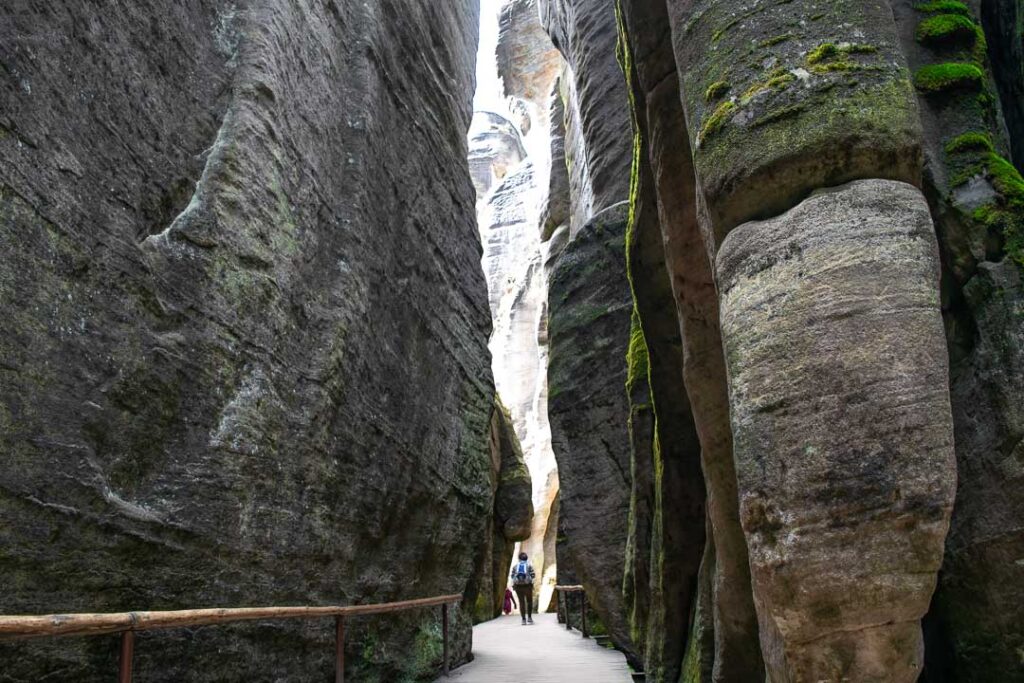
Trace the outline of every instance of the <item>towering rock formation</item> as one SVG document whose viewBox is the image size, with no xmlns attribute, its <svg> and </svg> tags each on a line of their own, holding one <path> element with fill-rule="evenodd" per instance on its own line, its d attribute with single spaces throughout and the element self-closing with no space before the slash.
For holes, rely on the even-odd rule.
<svg viewBox="0 0 1024 683">
<path fill-rule="evenodd" d="M 296 0 L 288 3 L 204 1 L 189 3 L 6 3 L 0 11 L 1 112 L 0 118 L 0 418 L 3 612 L 32 613 L 252 605 L 368 602 L 465 591 L 491 506 L 488 445 L 493 389 L 486 343 L 490 324 L 465 151 L 477 20 L 474 2 Z M 144 681 L 325 680 L 334 666 L 329 624 L 274 623 L 154 635 L 140 640 L 137 673 Z M 425 612 L 352 622 L 349 639 L 350 672 L 360 681 L 430 677 L 440 658 L 438 614 Z M 4 645 L 3 678 L 108 680 L 114 644 L 109 637 Z M 468 619 L 456 615 L 457 655 L 466 655 Z"/>
<path fill-rule="evenodd" d="M 631 156 L 628 101 L 622 72 L 615 59 L 616 19 L 613 4 L 592 0 L 541 0 L 540 19 L 567 63 L 559 81 L 565 138 L 554 145 L 565 154 L 570 205 L 567 228 L 571 239 L 553 266 L 549 316 L 552 351 L 548 379 L 558 383 L 558 400 L 550 403 L 553 441 L 562 481 L 560 527 L 565 533 L 564 546 L 574 573 L 586 588 L 588 597 L 616 645 L 627 653 L 633 663 L 640 666 L 644 655 L 631 636 L 630 615 L 635 605 L 624 604 L 623 579 L 633 485 L 628 424 L 631 410 L 624 386 L 630 337 L 630 293 L 625 271 L 625 232 L 627 223 Z M 629 546 L 631 555 L 650 551 L 646 544 Z M 635 556 L 630 561 L 631 572 L 638 564 Z M 613 254 L 612 236 L 619 245 Z"/>
<path fill-rule="evenodd" d="M 619 646 L 644 663 L 649 680 L 778 680 L 915 680 L 924 662 L 921 621 L 945 563 L 928 620 L 928 681 L 1020 679 L 1020 548 L 1024 514 L 1020 501 L 1021 285 L 1024 185 L 1018 173 L 1020 60 L 1019 2 L 754 2 L 742 7 L 724 0 L 621 0 L 618 4 L 620 61 L 629 90 L 611 63 L 610 12 L 602 2 L 550 0 L 540 3 L 541 20 L 567 62 L 558 86 L 564 132 L 553 125 L 552 156 L 565 153 L 566 175 L 551 175 L 549 188 L 568 186 L 569 208 L 553 202 L 544 235 L 565 223 L 572 238 L 556 262 L 550 296 L 552 427 L 562 486 L 559 552 L 586 585 Z M 598 323 L 597 310 L 616 307 L 616 275 L 592 230 L 615 222 L 605 210 L 627 196 L 624 107 L 632 111 L 634 140 L 626 257 L 635 310 L 625 369 L 608 359 L 626 347 L 624 314 L 618 317 L 619 337 Z M 627 521 L 601 519 L 610 547 L 624 547 L 622 607 L 616 606 L 607 559 L 594 549 L 583 493 L 601 492 L 619 515 L 628 495 Z M 607 408 L 612 387 L 580 366 L 582 358 L 624 375 L 629 401 L 598 427 L 579 428 Z M 622 421 L 630 436 L 629 476 L 613 482 L 600 462 L 622 461 Z M 706 490 L 706 547 L 699 489 Z M 946 543 L 955 489 L 958 502 Z"/>
<path fill-rule="evenodd" d="M 605 629 L 633 662 L 641 661 L 630 638 L 622 590 L 631 488 L 629 433 L 626 425 L 630 409 L 624 388 L 627 376 L 625 358 L 628 348 L 632 304 L 625 269 L 625 231 L 629 208 L 625 201 L 598 214 L 566 246 L 555 263 L 549 288 L 551 353 L 548 374 L 552 439 L 560 475 L 559 529 L 564 536 L 566 557 Z"/>
<path fill-rule="evenodd" d="M 689 395 L 700 443 L 701 466 L 707 493 L 707 546 L 704 554 L 703 581 L 693 609 L 693 623 L 687 644 L 687 676 L 697 680 L 755 680 L 763 677 L 756 616 L 752 599 L 747 548 L 740 525 L 724 360 L 721 348 L 717 294 L 698 225 L 695 180 L 685 122 L 679 107 L 679 87 L 670 33 L 656 29 L 668 23 L 667 8 L 662 0 L 638 0 L 620 3 L 623 64 L 630 84 L 637 136 L 634 164 L 634 246 L 629 254 L 635 298 L 642 325 L 661 330 L 663 354 L 671 358 L 672 349 L 666 313 L 673 318 L 682 337 L 684 388 L 678 383 L 678 375 L 663 377 L 653 397 L 660 405 L 682 390 Z M 668 532 L 692 537 L 695 531 L 669 516 L 664 523 Z M 657 273 L 664 268 L 670 277 L 671 297 L 667 302 Z M 648 634 L 648 649 L 658 641 L 658 634 Z M 663 647 L 671 647 L 671 633 L 666 630 Z M 691 603 L 685 598 L 680 606 L 687 609 Z M 653 680 L 672 680 L 655 674 Z"/>
<path fill-rule="evenodd" d="M 952 499 L 951 434 L 937 296 L 937 261 L 924 198 L 906 185 L 876 181 L 814 196 L 796 206 L 809 191 L 858 177 L 918 180 L 920 137 L 911 87 L 900 62 L 891 14 L 885 5 L 808 7 L 762 4 L 741 10 L 723 1 L 667 4 L 685 121 L 693 156 L 678 185 L 696 184 L 693 206 L 704 245 L 686 239 L 687 231 L 662 225 L 669 242 L 669 263 L 684 258 L 676 249 L 703 247 L 714 260 L 729 389 L 740 517 L 750 554 L 751 579 L 761 647 L 770 680 L 914 679 L 921 664 L 920 621 L 933 587 Z M 644 62 L 665 55 L 634 38 L 636 69 L 667 77 L 672 69 Z M 675 279 L 676 295 L 691 307 L 701 307 L 698 288 Z M 871 292 L 899 280 L 905 298 L 884 300 Z M 726 661 L 718 651 L 711 678 L 725 680 Z M 871 248 L 859 252 L 846 242 L 860 231 Z M 797 206 L 774 222 L 744 222 Z M 879 552 L 878 537 L 906 539 Z M 877 356 L 870 358 L 858 353 L 868 339 Z M 891 375 L 891 366 L 907 367 L 911 376 Z M 793 12 L 809 19 L 792 26 Z"/>
</svg>

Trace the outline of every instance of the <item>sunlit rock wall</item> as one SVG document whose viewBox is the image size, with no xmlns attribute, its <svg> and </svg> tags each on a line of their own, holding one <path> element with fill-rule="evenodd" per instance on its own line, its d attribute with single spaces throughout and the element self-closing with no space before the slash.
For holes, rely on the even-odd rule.
<svg viewBox="0 0 1024 683">
<path fill-rule="evenodd" d="M 515 155 L 495 154 L 495 178 L 502 174 L 493 187 L 477 186 L 479 223 L 484 247 L 484 261 L 495 328 L 490 341 L 497 387 L 508 407 L 532 477 L 535 514 L 530 537 L 521 544 L 538 571 L 540 585 L 537 594 L 539 610 L 546 610 L 551 601 L 556 571 L 552 506 L 558 491 L 558 476 L 550 439 L 547 405 L 547 348 L 546 325 L 547 280 L 542 264 L 549 247 L 542 229 L 547 191 L 558 170 L 551 145 L 553 86 L 561 67 L 561 58 L 540 26 L 535 0 L 514 0 L 501 7 L 496 48 L 496 63 L 506 122 L 502 125 L 521 140 L 523 152 L 521 164 L 513 161 Z M 476 136 L 471 136 L 471 159 L 477 152 Z M 477 113 L 477 121 L 498 115 Z"/>
</svg>

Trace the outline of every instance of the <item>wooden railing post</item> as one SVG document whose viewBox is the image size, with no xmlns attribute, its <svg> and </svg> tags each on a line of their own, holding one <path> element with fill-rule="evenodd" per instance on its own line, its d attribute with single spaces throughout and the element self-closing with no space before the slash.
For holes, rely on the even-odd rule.
<svg viewBox="0 0 1024 683">
<path fill-rule="evenodd" d="M 447 677 L 449 673 L 449 632 L 448 609 L 448 604 L 443 604 L 441 609 L 442 611 L 442 626 L 443 648 L 443 674 Z"/>
<path fill-rule="evenodd" d="M 571 594 L 567 592 L 563 591 L 564 595 L 565 607 L 566 630 L 571 630 Z"/>
<path fill-rule="evenodd" d="M 582 638 L 589 638 L 587 623 L 587 598 L 585 593 L 581 592 L 580 594 L 581 598 L 582 632 Z"/>
<path fill-rule="evenodd" d="M 344 617 L 338 616 L 336 619 L 336 674 L 335 679 L 336 683 L 344 683 L 344 652 L 345 626 Z"/>
<path fill-rule="evenodd" d="M 127 630 L 121 633 L 121 639 L 118 683 L 131 683 L 132 679 L 132 665 L 134 646 L 134 631 Z"/>
</svg>

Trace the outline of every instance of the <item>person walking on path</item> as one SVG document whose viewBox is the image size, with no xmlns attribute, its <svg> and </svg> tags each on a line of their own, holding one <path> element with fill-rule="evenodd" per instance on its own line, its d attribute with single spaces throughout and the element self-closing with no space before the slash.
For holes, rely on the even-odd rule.
<svg viewBox="0 0 1024 683">
<path fill-rule="evenodd" d="M 523 625 L 533 624 L 533 585 L 535 578 L 535 570 L 528 561 L 528 555 L 524 552 L 520 552 L 518 562 L 514 565 L 511 573 L 512 583 L 519 600 L 519 606 Z"/>
<path fill-rule="evenodd" d="M 509 616 L 513 608 L 518 606 L 513 595 L 511 588 L 507 587 L 505 592 L 503 609 L 505 616 Z"/>
</svg>

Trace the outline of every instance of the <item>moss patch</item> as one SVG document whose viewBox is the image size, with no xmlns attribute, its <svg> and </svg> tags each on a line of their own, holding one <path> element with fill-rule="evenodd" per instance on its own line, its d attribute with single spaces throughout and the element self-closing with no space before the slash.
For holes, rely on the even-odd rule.
<svg viewBox="0 0 1024 683">
<path fill-rule="evenodd" d="M 938 93 L 956 90 L 977 90 L 981 88 L 983 81 L 983 73 L 977 65 L 965 63 L 952 62 L 939 64 L 922 66 L 914 74 L 914 83 L 919 90 L 925 93 Z"/>
<path fill-rule="evenodd" d="M 971 152 L 994 152 L 993 144 L 989 133 L 971 131 L 955 137 L 946 144 L 945 151 L 950 154 L 957 154 Z"/>
<path fill-rule="evenodd" d="M 822 43 L 808 53 L 806 60 L 808 65 L 813 66 L 829 60 L 847 56 L 853 54 L 868 54 L 877 52 L 877 48 L 871 45 L 856 43 L 843 43 L 839 44 L 829 43 Z"/>
<path fill-rule="evenodd" d="M 626 385 L 627 391 L 631 392 L 636 382 L 640 380 L 647 380 L 649 368 L 649 358 L 648 349 L 641 325 L 638 310 L 634 307 L 631 320 L 630 342 L 627 354 L 627 380 Z"/>
<path fill-rule="evenodd" d="M 952 13 L 966 15 L 970 16 L 970 9 L 965 3 L 958 0 L 936 0 L 914 6 L 916 10 L 925 13 L 935 13 L 939 12 L 946 13 Z"/>
<path fill-rule="evenodd" d="M 764 48 L 770 47 L 792 39 L 794 35 L 790 33 L 779 35 L 763 41 L 759 44 L 759 47 Z"/>
<path fill-rule="evenodd" d="M 775 90 L 780 90 L 790 83 L 796 80 L 795 76 L 782 67 L 771 72 L 765 80 L 752 84 L 742 96 L 741 100 L 748 100 L 762 91 Z"/>
<path fill-rule="evenodd" d="M 713 83 L 706 89 L 704 97 L 706 102 L 710 102 L 718 100 L 728 92 L 731 87 L 728 82 L 721 80 Z"/>
<path fill-rule="evenodd" d="M 999 195 L 999 199 L 993 203 L 980 207 L 973 212 L 972 217 L 987 228 L 989 232 L 1001 235 L 1004 253 L 1019 266 L 1024 267 L 1024 181 L 1018 171 L 1008 160 L 993 152 L 987 152 L 976 170 L 985 172 L 993 187 Z"/>
<path fill-rule="evenodd" d="M 718 132 L 735 112 L 737 108 L 736 104 L 730 101 L 727 101 L 720 104 L 710 115 L 704 123 L 698 135 L 698 145 L 711 136 Z"/>
<path fill-rule="evenodd" d="M 809 65 L 813 65 L 821 62 L 825 60 L 839 55 L 839 48 L 833 43 L 822 43 L 808 53 L 806 60 Z"/>
<path fill-rule="evenodd" d="M 972 45 L 978 37 L 978 26 L 969 17 L 962 14 L 945 13 L 928 17 L 919 23 L 915 35 L 916 39 L 923 44 L 932 45 L 946 45 L 959 44 Z"/>
</svg>

